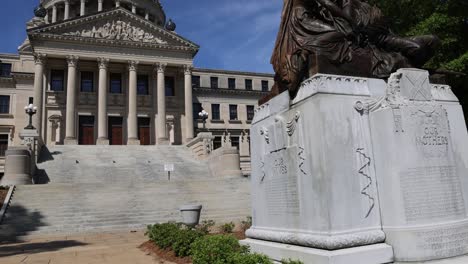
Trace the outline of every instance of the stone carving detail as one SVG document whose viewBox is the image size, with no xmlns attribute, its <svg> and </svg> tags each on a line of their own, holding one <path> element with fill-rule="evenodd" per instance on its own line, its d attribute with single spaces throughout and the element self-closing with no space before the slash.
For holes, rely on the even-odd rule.
<svg viewBox="0 0 468 264">
<path fill-rule="evenodd" d="M 157 44 L 168 44 L 167 42 L 157 37 L 150 33 L 146 32 L 141 28 L 131 25 L 131 23 L 119 20 L 115 21 L 108 22 L 103 25 L 99 26 L 93 26 L 92 29 L 86 29 L 80 30 L 73 32 L 68 32 L 63 34 L 65 35 L 94 38 L 114 40 L 132 41 L 137 42 Z"/>
<path fill-rule="evenodd" d="M 34 55 L 34 60 L 36 65 L 42 65 L 46 62 L 47 56 L 46 54 L 36 53 Z"/>
<path fill-rule="evenodd" d="M 106 58 L 98 58 L 97 61 L 98 59 L 99 68 L 102 69 L 107 69 L 108 67 L 108 65 L 110 60 Z"/>
<path fill-rule="evenodd" d="M 308 175 L 307 174 L 303 169 L 304 164 L 306 159 L 303 156 L 303 155 L 305 151 L 306 150 L 302 147 L 299 147 L 299 149 L 298 156 L 300 161 L 299 165 L 299 169 L 304 175 Z"/>
<path fill-rule="evenodd" d="M 263 161 L 261 161 L 261 165 L 262 177 L 260 180 L 260 182 L 263 182 L 266 176 L 266 174 L 264 170 L 265 164 L 265 162 Z"/>
<path fill-rule="evenodd" d="M 370 168 L 371 164 L 371 158 L 366 155 L 363 148 L 358 148 L 356 151 L 360 156 L 364 158 L 364 164 L 360 168 L 358 171 L 359 174 L 368 180 L 368 184 L 361 190 L 361 194 L 366 197 L 369 200 L 370 204 L 369 210 L 365 216 L 365 218 L 368 218 L 372 212 L 375 206 L 375 198 L 374 198 L 370 195 L 368 191 L 371 186 L 372 186 L 373 182 L 372 178 L 367 174 L 363 171 L 367 168 Z"/>
<path fill-rule="evenodd" d="M 191 75 L 192 73 L 193 66 L 191 65 L 184 65 L 184 74 L 187 75 Z"/>
<path fill-rule="evenodd" d="M 286 124 L 286 128 L 287 134 L 291 137 L 294 133 L 296 130 L 297 122 L 299 121 L 301 114 L 298 110 L 295 114 L 294 118 Z"/>
<path fill-rule="evenodd" d="M 137 71 L 138 67 L 139 61 L 129 61 L 128 64 L 128 69 L 131 71 Z"/>
<path fill-rule="evenodd" d="M 164 73 L 167 65 L 166 63 L 158 63 L 156 64 L 155 65 L 155 71 L 158 73 Z"/>
<path fill-rule="evenodd" d="M 77 67 L 79 59 L 79 57 L 78 56 L 70 55 L 71 56 L 67 56 L 67 62 L 69 67 Z"/>
<path fill-rule="evenodd" d="M 262 127 L 260 131 L 260 135 L 264 136 L 264 138 L 267 144 L 269 144 L 270 143 L 269 132 L 267 128 L 263 127 Z"/>
</svg>

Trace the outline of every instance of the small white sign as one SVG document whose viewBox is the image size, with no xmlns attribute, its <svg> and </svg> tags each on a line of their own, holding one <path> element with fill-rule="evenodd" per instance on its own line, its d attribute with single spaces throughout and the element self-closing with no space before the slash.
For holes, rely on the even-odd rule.
<svg viewBox="0 0 468 264">
<path fill-rule="evenodd" d="M 165 172 L 173 172 L 174 170 L 174 164 L 165 164 L 164 167 Z"/>
</svg>

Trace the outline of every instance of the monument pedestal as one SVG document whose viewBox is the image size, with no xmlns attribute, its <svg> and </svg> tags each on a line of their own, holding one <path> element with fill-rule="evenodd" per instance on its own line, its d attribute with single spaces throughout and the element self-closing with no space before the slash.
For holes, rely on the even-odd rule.
<svg viewBox="0 0 468 264">
<path fill-rule="evenodd" d="M 295 258 L 306 263 L 359 263 L 380 264 L 395 261 L 405 262 L 426 261 L 458 256 L 468 254 L 468 217 L 464 202 L 468 200 L 468 138 L 461 108 L 449 87 L 429 84 L 427 72 L 414 69 L 403 69 L 391 77 L 388 85 L 383 80 L 322 74 L 318 74 L 303 82 L 295 99 L 291 101 L 287 92 L 275 97 L 258 108 L 251 128 L 253 225 L 246 233 L 248 239 L 243 242 L 257 252 L 264 253 L 276 260 Z"/>
</svg>

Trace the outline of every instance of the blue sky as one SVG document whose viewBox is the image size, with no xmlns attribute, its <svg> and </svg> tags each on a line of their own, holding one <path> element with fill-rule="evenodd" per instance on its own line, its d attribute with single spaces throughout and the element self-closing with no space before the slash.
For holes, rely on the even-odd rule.
<svg viewBox="0 0 468 264">
<path fill-rule="evenodd" d="M 202 46 L 195 60 L 195 67 L 262 72 L 273 72 L 272 68 L 269 62 L 280 21 L 282 0 L 161 0 L 167 17 L 173 19 L 177 25 L 177 33 Z M 22 43 L 26 36 L 25 30 L 27 21 L 32 18 L 34 8 L 40 0 L 2 0 L 2 7 L 0 11 L 0 53 L 16 53 L 18 46 Z"/>
</svg>

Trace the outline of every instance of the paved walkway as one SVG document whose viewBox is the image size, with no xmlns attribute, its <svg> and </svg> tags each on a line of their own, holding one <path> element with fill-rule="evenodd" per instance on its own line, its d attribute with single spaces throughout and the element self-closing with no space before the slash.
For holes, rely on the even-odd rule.
<svg viewBox="0 0 468 264">
<path fill-rule="evenodd" d="M 64 236 L 27 238 L 22 243 L 0 243 L 0 263 L 5 264 L 92 264 L 174 264 L 166 261 L 156 259 L 140 250 L 138 247 L 147 240 L 143 232 L 137 232 L 133 233 L 129 232 L 121 233 L 108 233 L 81 235 Z"/>
</svg>

